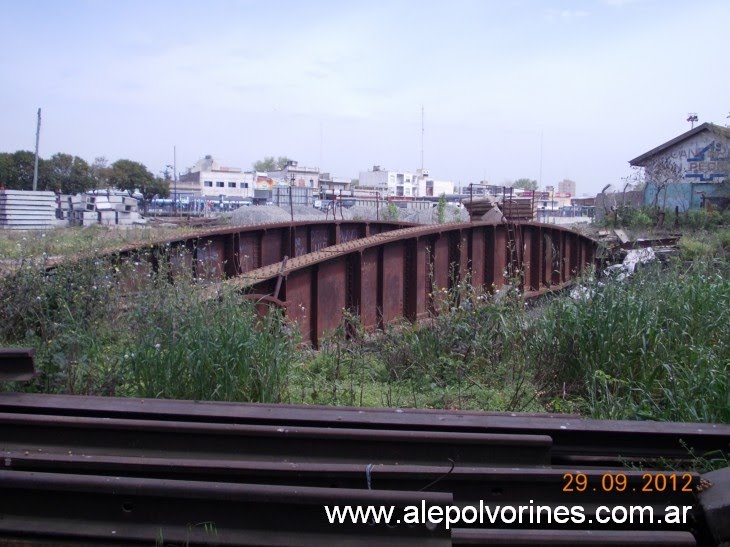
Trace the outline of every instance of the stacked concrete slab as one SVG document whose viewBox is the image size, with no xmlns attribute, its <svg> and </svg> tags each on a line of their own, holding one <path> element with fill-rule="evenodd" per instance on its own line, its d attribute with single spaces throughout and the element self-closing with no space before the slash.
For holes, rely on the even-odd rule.
<svg viewBox="0 0 730 547">
<path fill-rule="evenodd" d="M 103 225 L 129 225 L 142 220 L 138 212 L 136 199 L 128 196 L 99 194 L 99 195 L 80 194 L 73 196 L 68 196 L 68 216 L 70 224 L 86 226 L 98 224 Z"/>
<path fill-rule="evenodd" d="M 0 229 L 7 229 L 23 230 L 46 229 L 56 227 L 56 196 L 53 192 L 39 191 L 0 190 Z"/>
</svg>

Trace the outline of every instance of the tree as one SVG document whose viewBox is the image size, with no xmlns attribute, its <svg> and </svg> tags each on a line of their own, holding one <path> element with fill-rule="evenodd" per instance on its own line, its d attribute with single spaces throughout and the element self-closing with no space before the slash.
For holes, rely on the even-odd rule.
<svg viewBox="0 0 730 547">
<path fill-rule="evenodd" d="M 166 195 L 169 195 L 169 184 L 160 179 L 156 179 L 152 173 L 141 163 L 125 159 L 121 159 L 112 164 L 109 178 L 109 182 L 118 189 L 127 191 L 131 196 L 136 189 L 140 192 L 145 200 L 151 199 L 156 195 L 162 196 L 166 189 Z"/>
<path fill-rule="evenodd" d="M 160 198 L 165 198 L 170 196 L 170 185 L 171 179 L 167 178 L 155 177 L 154 182 L 146 188 L 146 194 L 144 191 L 143 194 L 146 200 L 152 199 L 156 196 Z"/>
<path fill-rule="evenodd" d="M 529 190 L 537 190 L 538 185 L 537 181 L 527 178 L 520 178 L 514 182 L 513 187 L 518 188 Z"/>
<path fill-rule="evenodd" d="M 653 206 L 657 209 L 659 197 L 662 191 L 664 192 L 662 209 L 666 208 L 667 194 L 670 189 L 683 181 L 684 177 L 684 170 L 681 164 L 675 161 L 669 156 L 651 158 L 644 166 L 646 180 L 654 186 L 655 193 L 653 201 Z"/>
<path fill-rule="evenodd" d="M 2 177 L 7 181 L 3 184 L 9 189 L 20 190 L 32 190 L 35 156 L 33 152 L 20 150 L 10 155 L 4 162 L 7 168 L 7 173 Z M 39 172 L 41 169 L 41 164 L 43 160 L 39 160 Z"/>
<path fill-rule="evenodd" d="M 10 187 L 11 180 L 11 176 L 12 168 L 14 164 L 11 153 L 2 152 L 0 155 L 0 187 L 6 188 Z"/>
<path fill-rule="evenodd" d="M 39 185 L 47 190 L 58 191 L 65 194 L 75 194 L 84 192 L 94 187 L 95 183 L 91 175 L 89 164 L 81 158 L 67 154 L 57 153 L 48 160 L 44 162 L 44 168 L 39 170 Z"/>
<path fill-rule="evenodd" d="M 285 156 L 281 156 L 275 159 L 273 156 L 268 156 L 261 160 L 253 163 L 253 169 L 258 172 L 264 172 L 275 171 L 284 169 L 291 160 L 291 159 Z"/>
<path fill-rule="evenodd" d="M 93 163 L 90 167 L 90 175 L 93 179 L 95 188 L 107 188 L 111 186 L 110 178 L 111 176 L 111 168 L 109 167 L 107 158 L 103 156 L 99 156 L 95 158 Z"/>
</svg>

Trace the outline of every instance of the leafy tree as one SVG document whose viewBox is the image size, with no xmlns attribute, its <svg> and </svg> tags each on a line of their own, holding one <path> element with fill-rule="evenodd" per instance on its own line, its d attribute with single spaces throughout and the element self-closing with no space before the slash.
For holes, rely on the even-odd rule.
<svg viewBox="0 0 730 547">
<path fill-rule="evenodd" d="M 0 187 L 9 188 L 11 181 L 11 176 L 12 168 L 14 164 L 13 159 L 10 153 L 1 152 L 0 155 Z"/>
<path fill-rule="evenodd" d="M 44 189 L 48 190 L 59 191 L 65 194 L 74 194 L 84 192 L 94 187 L 94 181 L 91 175 L 89 164 L 81 158 L 67 154 L 57 153 L 51 159 L 44 162 L 44 169 L 39 169 L 42 173 L 42 177 L 39 172 L 39 183 L 41 182 Z"/>
<path fill-rule="evenodd" d="M 99 156 L 94 159 L 93 163 L 90 167 L 90 175 L 94 181 L 94 188 L 107 188 L 111 186 L 110 178 L 111 176 L 111 169 L 105 156 Z"/>
<path fill-rule="evenodd" d="M 258 172 L 266 172 L 276 170 L 276 160 L 272 157 L 267 156 L 262 160 L 253 163 L 253 169 Z"/>
<path fill-rule="evenodd" d="M 17 151 L 11 155 L 7 177 L 7 182 L 6 186 L 8 189 L 23 190 L 32 190 L 35 156 L 33 152 L 27 151 Z M 39 171 L 41 168 L 41 161 L 39 161 Z"/>
<path fill-rule="evenodd" d="M 143 192 L 145 199 L 150 200 L 156 196 L 161 198 L 165 198 L 170 196 L 170 185 L 171 179 L 166 179 L 159 177 L 155 177 L 154 181 L 151 185 L 146 188 L 146 192 L 147 193 Z"/>
<path fill-rule="evenodd" d="M 255 171 L 262 172 L 266 172 L 280 170 L 284 169 L 291 160 L 291 159 L 285 156 L 281 156 L 275 159 L 273 156 L 266 156 L 264 159 L 253 163 L 253 167 Z"/>
<path fill-rule="evenodd" d="M 277 168 L 280 170 L 285 168 L 292 160 L 289 158 L 285 156 L 279 156 L 277 160 Z"/>
<path fill-rule="evenodd" d="M 114 187 L 127 191 L 131 196 L 137 189 L 142 195 L 145 200 L 152 199 L 156 194 L 163 198 L 163 194 L 169 195 L 169 184 L 161 179 L 157 179 L 143 164 L 126 159 L 122 159 L 112 163 L 109 181 Z"/>
<path fill-rule="evenodd" d="M 514 182 L 513 187 L 518 188 L 529 190 L 537 190 L 538 185 L 537 181 L 527 178 L 520 178 Z"/>
</svg>

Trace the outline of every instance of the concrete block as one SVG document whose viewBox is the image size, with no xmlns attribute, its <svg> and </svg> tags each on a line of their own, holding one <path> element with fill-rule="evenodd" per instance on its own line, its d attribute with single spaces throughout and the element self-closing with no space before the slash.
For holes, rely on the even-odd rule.
<svg viewBox="0 0 730 547">
<path fill-rule="evenodd" d="M 722 469 L 703 474 L 702 479 L 712 484 L 699 493 L 698 498 L 708 526 L 717 544 L 730 543 L 730 466 Z"/>
</svg>

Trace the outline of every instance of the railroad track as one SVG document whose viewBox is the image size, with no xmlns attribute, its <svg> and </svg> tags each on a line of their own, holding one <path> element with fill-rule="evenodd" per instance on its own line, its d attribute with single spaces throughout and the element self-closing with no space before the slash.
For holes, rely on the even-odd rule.
<svg viewBox="0 0 730 547">
<path fill-rule="evenodd" d="M 676 472 L 681 487 L 664 488 L 669 472 L 630 469 L 621 464 L 626 460 L 675 457 L 680 466 L 687 460 L 686 446 L 693 446 L 697 454 L 725 450 L 730 446 L 730 426 L 717 424 L 669 424 L 583 420 L 574 416 L 242 404 L 1 393 L 0 398 L 0 444 L 5 462 L 0 477 L 0 535 L 24 545 L 46 544 L 49 540 L 78 544 L 218 544 L 321 545 L 325 544 L 528 545 L 713 545 L 712 528 L 698 496 L 701 477 L 692 471 Z M 366 504 L 393 506 L 398 514 L 410 506 L 491 506 L 538 504 L 549 509 L 580 503 L 586 519 L 581 525 L 467 525 L 391 526 L 368 524 L 329 525 L 323 505 Z M 683 525 L 636 524 L 594 525 L 601 505 L 639 504 L 658 514 L 668 505 L 692 507 Z"/>
</svg>

